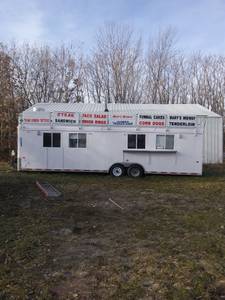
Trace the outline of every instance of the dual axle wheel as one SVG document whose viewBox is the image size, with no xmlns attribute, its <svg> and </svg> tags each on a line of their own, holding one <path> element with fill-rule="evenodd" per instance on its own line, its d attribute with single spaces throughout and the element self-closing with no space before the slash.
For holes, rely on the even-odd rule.
<svg viewBox="0 0 225 300">
<path fill-rule="evenodd" d="M 134 164 L 129 166 L 127 170 L 125 170 L 127 169 L 121 164 L 114 164 L 110 169 L 110 174 L 115 177 L 120 177 L 125 175 L 127 171 L 128 176 L 135 178 L 140 177 L 144 175 L 144 171 L 142 167 L 140 165 Z"/>
</svg>

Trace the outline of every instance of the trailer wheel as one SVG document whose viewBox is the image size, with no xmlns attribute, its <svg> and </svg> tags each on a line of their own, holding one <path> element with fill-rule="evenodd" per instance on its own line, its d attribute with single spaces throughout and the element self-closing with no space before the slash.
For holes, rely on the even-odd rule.
<svg viewBox="0 0 225 300">
<path fill-rule="evenodd" d="M 125 167 L 121 164 L 114 164 L 110 169 L 110 174 L 115 177 L 120 177 L 125 175 L 126 171 Z"/>
<path fill-rule="evenodd" d="M 128 169 L 128 175 L 131 177 L 135 178 L 142 177 L 144 174 L 144 169 L 139 165 L 131 165 Z"/>
</svg>

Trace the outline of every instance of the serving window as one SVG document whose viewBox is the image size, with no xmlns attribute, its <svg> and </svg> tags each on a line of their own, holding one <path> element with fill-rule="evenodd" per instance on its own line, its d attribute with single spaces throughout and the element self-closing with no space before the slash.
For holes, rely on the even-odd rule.
<svg viewBox="0 0 225 300">
<path fill-rule="evenodd" d="M 72 148 L 86 148 L 87 142 L 86 133 L 69 133 L 69 147 Z"/>
<path fill-rule="evenodd" d="M 174 148 L 174 135 L 156 135 L 156 149 L 167 150 L 173 150 Z"/>
</svg>

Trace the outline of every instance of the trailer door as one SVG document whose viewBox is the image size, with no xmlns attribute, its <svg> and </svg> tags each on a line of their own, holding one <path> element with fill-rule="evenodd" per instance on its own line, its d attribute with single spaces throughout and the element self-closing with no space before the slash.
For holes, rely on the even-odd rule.
<svg viewBox="0 0 225 300">
<path fill-rule="evenodd" d="M 21 169 L 25 169 L 36 170 L 34 169 L 45 170 L 47 167 L 47 148 L 43 148 L 42 145 L 43 141 L 42 140 L 42 135 L 40 131 L 32 130 L 24 130 L 22 131 L 21 131 L 19 136 L 18 147 L 20 147 L 20 149 Z"/>
<path fill-rule="evenodd" d="M 47 169 L 52 170 L 62 170 L 63 168 L 63 150 L 61 138 L 61 133 L 55 132 L 54 133 L 50 132 L 44 132 L 43 135 L 43 146 L 47 148 Z"/>
</svg>

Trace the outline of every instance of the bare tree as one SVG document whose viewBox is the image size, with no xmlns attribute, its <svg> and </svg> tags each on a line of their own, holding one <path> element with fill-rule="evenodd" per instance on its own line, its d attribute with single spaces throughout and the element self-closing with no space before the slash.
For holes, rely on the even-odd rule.
<svg viewBox="0 0 225 300">
<path fill-rule="evenodd" d="M 145 96 L 147 102 L 156 103 L 173 103 L 178 101 L 174 98 L 174 94 L 176 94 L 177 84 L 177 79 L 179 78 L 180 66 L 180 61 L 177 56 L 178 56 L 177 52 L 175 48 L 175 37 L 176 39 L 175 31 L 170 28 L 166 30 L 160 32 L 155 40 L 150 40 L 150 44 L 145 62 L 146 62 L 146 75 Z"/>
<path fill-rule="evenodd" d="M 106 101 L 114 103 L 131 103 L 140 102 L 142 98 L 143 72 L 143 68 L 141 50 L 141 39 L 135 37 L 134 31 L 130 28 L 131 27 L 113 24 L 108 24 L 101 29 L 97 35 L 97 43 L 92 55 L 87 62 L 87 77 L 89 90 L 89 94 L 95 102 L 104 102 Z"/>
<path fill-rule="evenodd" d="M 201 54 L 195 54 L 190 58 L 188 63 L 189 71 L 188 70 L 190 80 L 189 81 L 189 91 L 191 102 L 200 104 L 222 115 L 224 110 L 225 88 L 225 57 L 208 55 L 204 56 Z"/>
<path fill-rule="evenodd" d="M 63 46 L 56 49 L 52 49 L 46 46 L 42 47 L 32 47 L 27 44 L 16 50 L 14 55 L 12 55 L 14 63 L 16 67 L 15 80 L 18 95 L 25 100 L 27 106 L 40 102 L 71 102 L 82 101 L 83 94 L 78 92 L 77 85 L 78 81 L 81 83 L 83 79 L 83 59 L 80 54 L 76 56 L 73 47 L 67 47 Z M 81 84 L 79 84 L 79 89 L 81 89 Z"/>
<path fill-rule="evenodd" d="M 14 91 L 13 75 L 14 67 L 11 58 L 7 54 L 7 47 L 0 45 L 0 56 L 0 156 L 8 155 L 10 150 L 15 149 L 16 145 L 16 137 L 17 115 L 20 109 L 20 105 L 21 101 L 15 96 Z"/>
<path fill-rule="evenodd" d="M 196 54 L 191 55 L 185 55 L 178 51 L 176 45 L 176 32 L 170 28 L 160 32 L 156 38 L 151 40 L 146 55 L 142 55 L 141 40 L 129 26 L 107 24 L 98 31 L 96 38 L 96 46 L 86 59 L 78 47 L 63 45 L 54 49 L 47 46 L 38 46 L 26 44 L 21 46 L 16 44 L 6 45 L 0 44 L 0 152 L 7 152 L 16 146 L 16 130 L 18 114 L 31 105 L 38 102 L 92 102 L 99 103 L 103 102 L 122 103 L 198 103 L 222 115 L 224 114 L 225 85 L 225 56 Z"/>
</svg>

